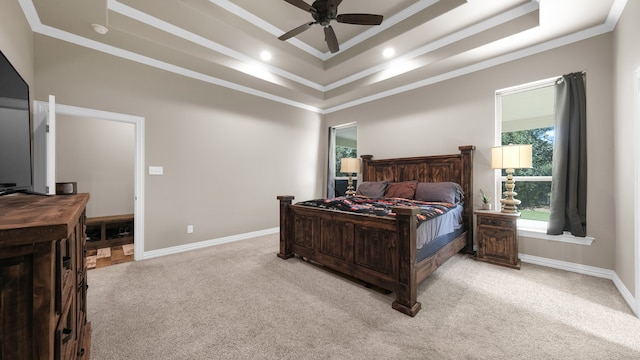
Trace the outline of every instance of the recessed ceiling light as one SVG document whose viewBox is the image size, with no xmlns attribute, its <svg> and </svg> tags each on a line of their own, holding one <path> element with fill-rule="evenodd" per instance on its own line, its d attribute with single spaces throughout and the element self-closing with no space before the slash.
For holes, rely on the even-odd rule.
<svg viewBox="0 0 640 360">
<path fill-rule="evenodd" d="M 103 35 L 107 34 L 109 30 L 104 26 L 99 24 L 92 24 L 92 26 L 95 32 L 99 34 Z"/>
<path fill-rule="evenodd" d="M 394 49 L 389 47 L 389 48 L 384 49 L 383 54 L 384 57 L 389 58 L 395 55 L 395 51 Z"/>
<path fill-rule="evenodd" d="M 266 51 L 262 51 L 260 55 L 261 59 L 265 61 L 268 61 L 272 59 L 272 54 L 268 51 L 264 50 Z"/>
</svg>

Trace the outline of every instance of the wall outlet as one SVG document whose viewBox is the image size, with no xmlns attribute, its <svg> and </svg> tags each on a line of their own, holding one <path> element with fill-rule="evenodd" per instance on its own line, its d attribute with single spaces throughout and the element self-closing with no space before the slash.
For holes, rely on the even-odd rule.
<svg viewBox="0 0 640 360">
<path fill-rule="evenodd" d="M 187 228 L 187 233 L 193 233 L 193 225 L 188 225 Z"/>
</svg>

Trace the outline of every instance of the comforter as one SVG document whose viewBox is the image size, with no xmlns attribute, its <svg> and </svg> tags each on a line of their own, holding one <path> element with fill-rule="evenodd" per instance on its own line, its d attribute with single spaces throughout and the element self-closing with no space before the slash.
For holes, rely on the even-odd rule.
<svg viewBox="0 0 640 360">
<path fill-rule="evenodd" d="M 398 198 L 372 198 L 356 195 L 348 197 L 340 197 L 310 200 L 299 202 L 296 205 L 306 206 L 366 214 L 381 216 L 395 216 L 392 210 L 393 207 L 399 206 L 416 207 L 420 208 L 420 213 L 416 215 L 418 226 L 428 220 L 436 218 L 456 208 L 457 204 L 445 202 L 428 202 Z"/>
</svg>

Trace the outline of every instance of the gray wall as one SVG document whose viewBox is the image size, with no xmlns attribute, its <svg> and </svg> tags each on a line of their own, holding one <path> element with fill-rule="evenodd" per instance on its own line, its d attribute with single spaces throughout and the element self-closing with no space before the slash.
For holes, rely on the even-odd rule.
<svg viewBox="0 0 640 360">
<path fill-rule="evenodd" d="M 317 179 L 323 166 L 319 160 L 319 148 L 321 128 L 320 115 L 169 73 L 36 34 L 35 43 L 37 54 L 35 66 L 38 84 L 36 99 L 46 99 L 49 94 L 55 94 L 57 103 L 145 117 L 146 136 L 145 141 L 146 165 L 164 166 L 164 176 L 145 176 L 145 251 L 152 250 L 278 227 L 278 204 L 275 196 L 282 194 L 294 194 L 300 199 L 309 198 L 319 193 L 323 183 Z M 194 234 L 186 234 L 187 225 L 194 225 Z"/>
<path fill-rule="evenodd" d="M 134 213 L 134 174 L 135 152 L 134 125 L 130 123 L 59 115 L 56 119 L 56 182 L 77 182 L 77 192 L 87 192 L 91 194 L 91 199 L 87 206 L 87 216 L 91 217 Z"/>
<path fill-rule="evenodd" d="M 638 195 L 633 193 L 635 185 L 640 181 L 635 173 L 638 159 L 634 156 L 639 140 L 636 120 L 634 117 L 637 112 L 634 101 L 634 72 L 640 69 L 640 47 L 638 43 L 638 34 L 640 34 L 640 23 L 637 18 L 640 13 L 640 1 L 628 1 L 623 14 L 614 32 L 614 44 L 615 62 L 613 76 L 615 86 L 613 90 L 614 108 L 614 115 L 613 119 L 615 140 L 612 145 L 614 152 L 612 160 L 614 166 L 613 185 L 615 189 L 612 199 L 614 203 L 616 216 L 615 221 L 612 225 L 616 233 L 615 265 L 614 269 L 631 293 L 638 296 L 638 290 L 635 286 L 637 281 L 634 269 L 636 249 L 634 245 L 634 226 L 639 220 L 634 210 L 634 198 Z"/>
<path fill-rule="evenodd" d="M 33 35 L 24 15 L 17 1 L 0 1 L 0 49 L 29 85 L 30 89 L 30 95 L 33 99 L 33 92 L 35 87 L 34 78 L 34 58 Z"/>
<path fill-rule="evenodd" d="M 577 245 L 520 237 L 519 252 L 531 255 L 611 269 L 615 267 L 615 212 L 611 182 L 613 151 L 613 131 L 611 120 L 613 116 L 611 71 L 613 66 L 612 45 L 612 34 L 605 34 L 591 39 L 490 68 L 485 70 L 327 115 L 326 122 L 330 126 L 357 120 L 359 137 L 358 154 L 371 154 L 378 158 L 412 156 L 458 152 L 458 145 L 475 145 L 474 178 L 474 195 L 477 199 L 480 188 L 493 189 L 494 172 L 490 167 L 490 147 L 495 145 L 495 90 L 583 70 L 587 72 L 588 164 L 588 234 L 597 240 L 590 246 Z"/>
</svg>

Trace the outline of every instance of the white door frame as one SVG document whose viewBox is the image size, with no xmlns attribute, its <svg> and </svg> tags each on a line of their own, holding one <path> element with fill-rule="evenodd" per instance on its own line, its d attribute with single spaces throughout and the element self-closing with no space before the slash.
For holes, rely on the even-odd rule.
<svg viewBox="0 0 640 360">
<path fill-rule="evenodd" d="M 635 145 L 635 157 L 634 192 L 635 196 L 634 207 L 634 226 L 635 266 L 635 312 L 636 316 L 640 317 L 640 223 L 636 220 L 640 218 L 640 146 L 636 140 Z M 634 96 L 634 115 L 635 139 L 640 139 L 640 67 L 634 72 L 634 83 L 635 87 Z"/>
<path fill-rule="evenodd" d="M 134 230 L 134 259 L 137 261 L 143 259 L 144 251 L 144 179 L 145 174 L 144 169 L 145 153 L 144 155 L 145 123 L 145 118 L 138 116 L 105 111 L 59 104 L 55 104 L 55 114 L 60 115 L 82 117 L 121 122 L 134 124 L 135 147 L 134 178 L 134 219 L 135 223 Z M 36 106 L 41 104 L 46 107 L 46 103 L 35 101 Z"/>
</svg>

